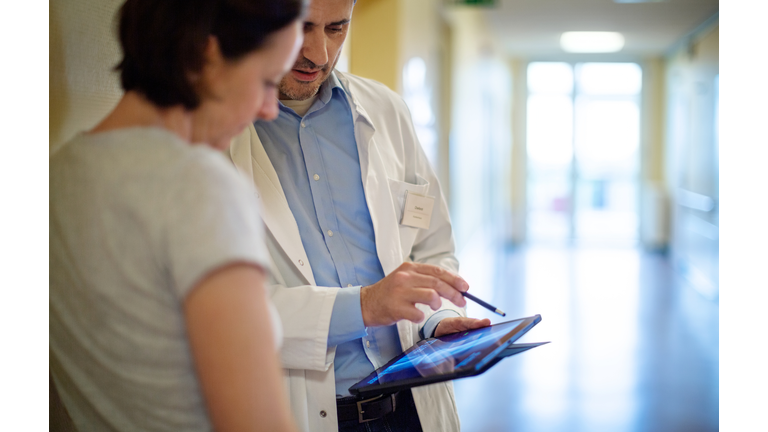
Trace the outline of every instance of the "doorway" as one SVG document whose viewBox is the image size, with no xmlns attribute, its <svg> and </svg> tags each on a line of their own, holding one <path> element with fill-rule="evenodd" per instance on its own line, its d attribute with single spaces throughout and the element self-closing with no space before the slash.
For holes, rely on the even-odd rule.
<svg viewBox="0 0 768 432">
<path fill-rule="evenodd" d="M 640 154 L 640 101 L 642 86 L 642 70 L 637 63 L 601 63 L 531 62 L 527 69 L 527 152 L 528 240 L 534 243 L 595 243 L 615 245 L 634 245 L 638 243 L 639 223 L 638 217 Z"/>
</svg>

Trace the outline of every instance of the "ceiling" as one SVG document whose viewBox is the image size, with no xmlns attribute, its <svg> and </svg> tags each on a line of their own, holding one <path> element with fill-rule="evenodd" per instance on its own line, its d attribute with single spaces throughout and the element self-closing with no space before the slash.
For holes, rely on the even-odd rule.
<svg viewBox="0 0 768 432">
<path fill-rule="evenodd" d="M 550 58 L 567 59 L 576 55 L 564 53 L 559 46 L 560 34 L 566 31 L 614 31 L 622 33 L 625 38 L 625 45 L 622 51 L 613 55 L 590 55 L 595 57 L 630 58 L 644 58 L 662 55 L 697 28 L 719 12 L 719 0 L 671 0 L 649 3 L 616 3 L 612 0 L 496 0 L 496 5 L 483 11 L 491 31 L 509 55 L 534 59 L 546 59 Z"/>
</svg>

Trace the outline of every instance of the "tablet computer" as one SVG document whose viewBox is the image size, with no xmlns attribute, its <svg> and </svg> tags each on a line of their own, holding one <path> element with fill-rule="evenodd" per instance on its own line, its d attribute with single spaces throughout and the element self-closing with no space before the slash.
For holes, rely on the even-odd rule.
<svg viewBox="0 0 768 432">
<path fill-rule="evenodd" d="M 514 350 L 507 350 L 512 343 L 541 321 L 541 315 L 536 315 L 481 328 L 422 340 L 348 389 L 353 396 L 365 397 L 392 393 L 408 388 L 482 374 L 502 358 L 526 350 L 540 344 L 532 344 L 524 349 Z"/>
</svg>

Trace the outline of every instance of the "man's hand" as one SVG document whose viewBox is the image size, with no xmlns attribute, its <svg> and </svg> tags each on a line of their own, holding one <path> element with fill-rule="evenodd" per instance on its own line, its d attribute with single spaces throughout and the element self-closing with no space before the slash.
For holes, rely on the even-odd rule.
<svg viewBox="0 0 768 432">
<path fill-rule="evenodd" d="M 433 310 L 439 309 L 442 304 L 441 297 L 448 299 L 459 307 L 465 306 L 466 302 L 461 293 L 467 291 L 469 286 L 461 277 L 449 271 L 435 265 L 406 262 L 377 283 L 361 288 L 361 305 L 363 321 L 366 326 L 379 326 L 390 325 L 402 319 L 418 322 L 424 319 L 424 313 L 414 306 L 418 303 L 429 305 Z"/>
<path fill-rule="evenodd" d="M 480 319 L 460 317 L 449 317 L 440 321 L 434 332 L 434 337 L 438 337 L 443 335 L 481 328 L 490 325 L 490 319 Z"/>
</svg>

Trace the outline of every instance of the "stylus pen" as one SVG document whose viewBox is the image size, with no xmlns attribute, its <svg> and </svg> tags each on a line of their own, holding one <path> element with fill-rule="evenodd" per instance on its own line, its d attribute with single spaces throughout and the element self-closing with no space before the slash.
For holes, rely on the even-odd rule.
<svg viewBox="0 0 768 432">
<path fill-rule="evenodd" d="M 462 295 L 470 299 L 489 310 L 493 312 L 502 316 L 506 316 L 506 313 L 486 302 L 482 300 L 467 292 L 462 292 Z"/>
</svg>

